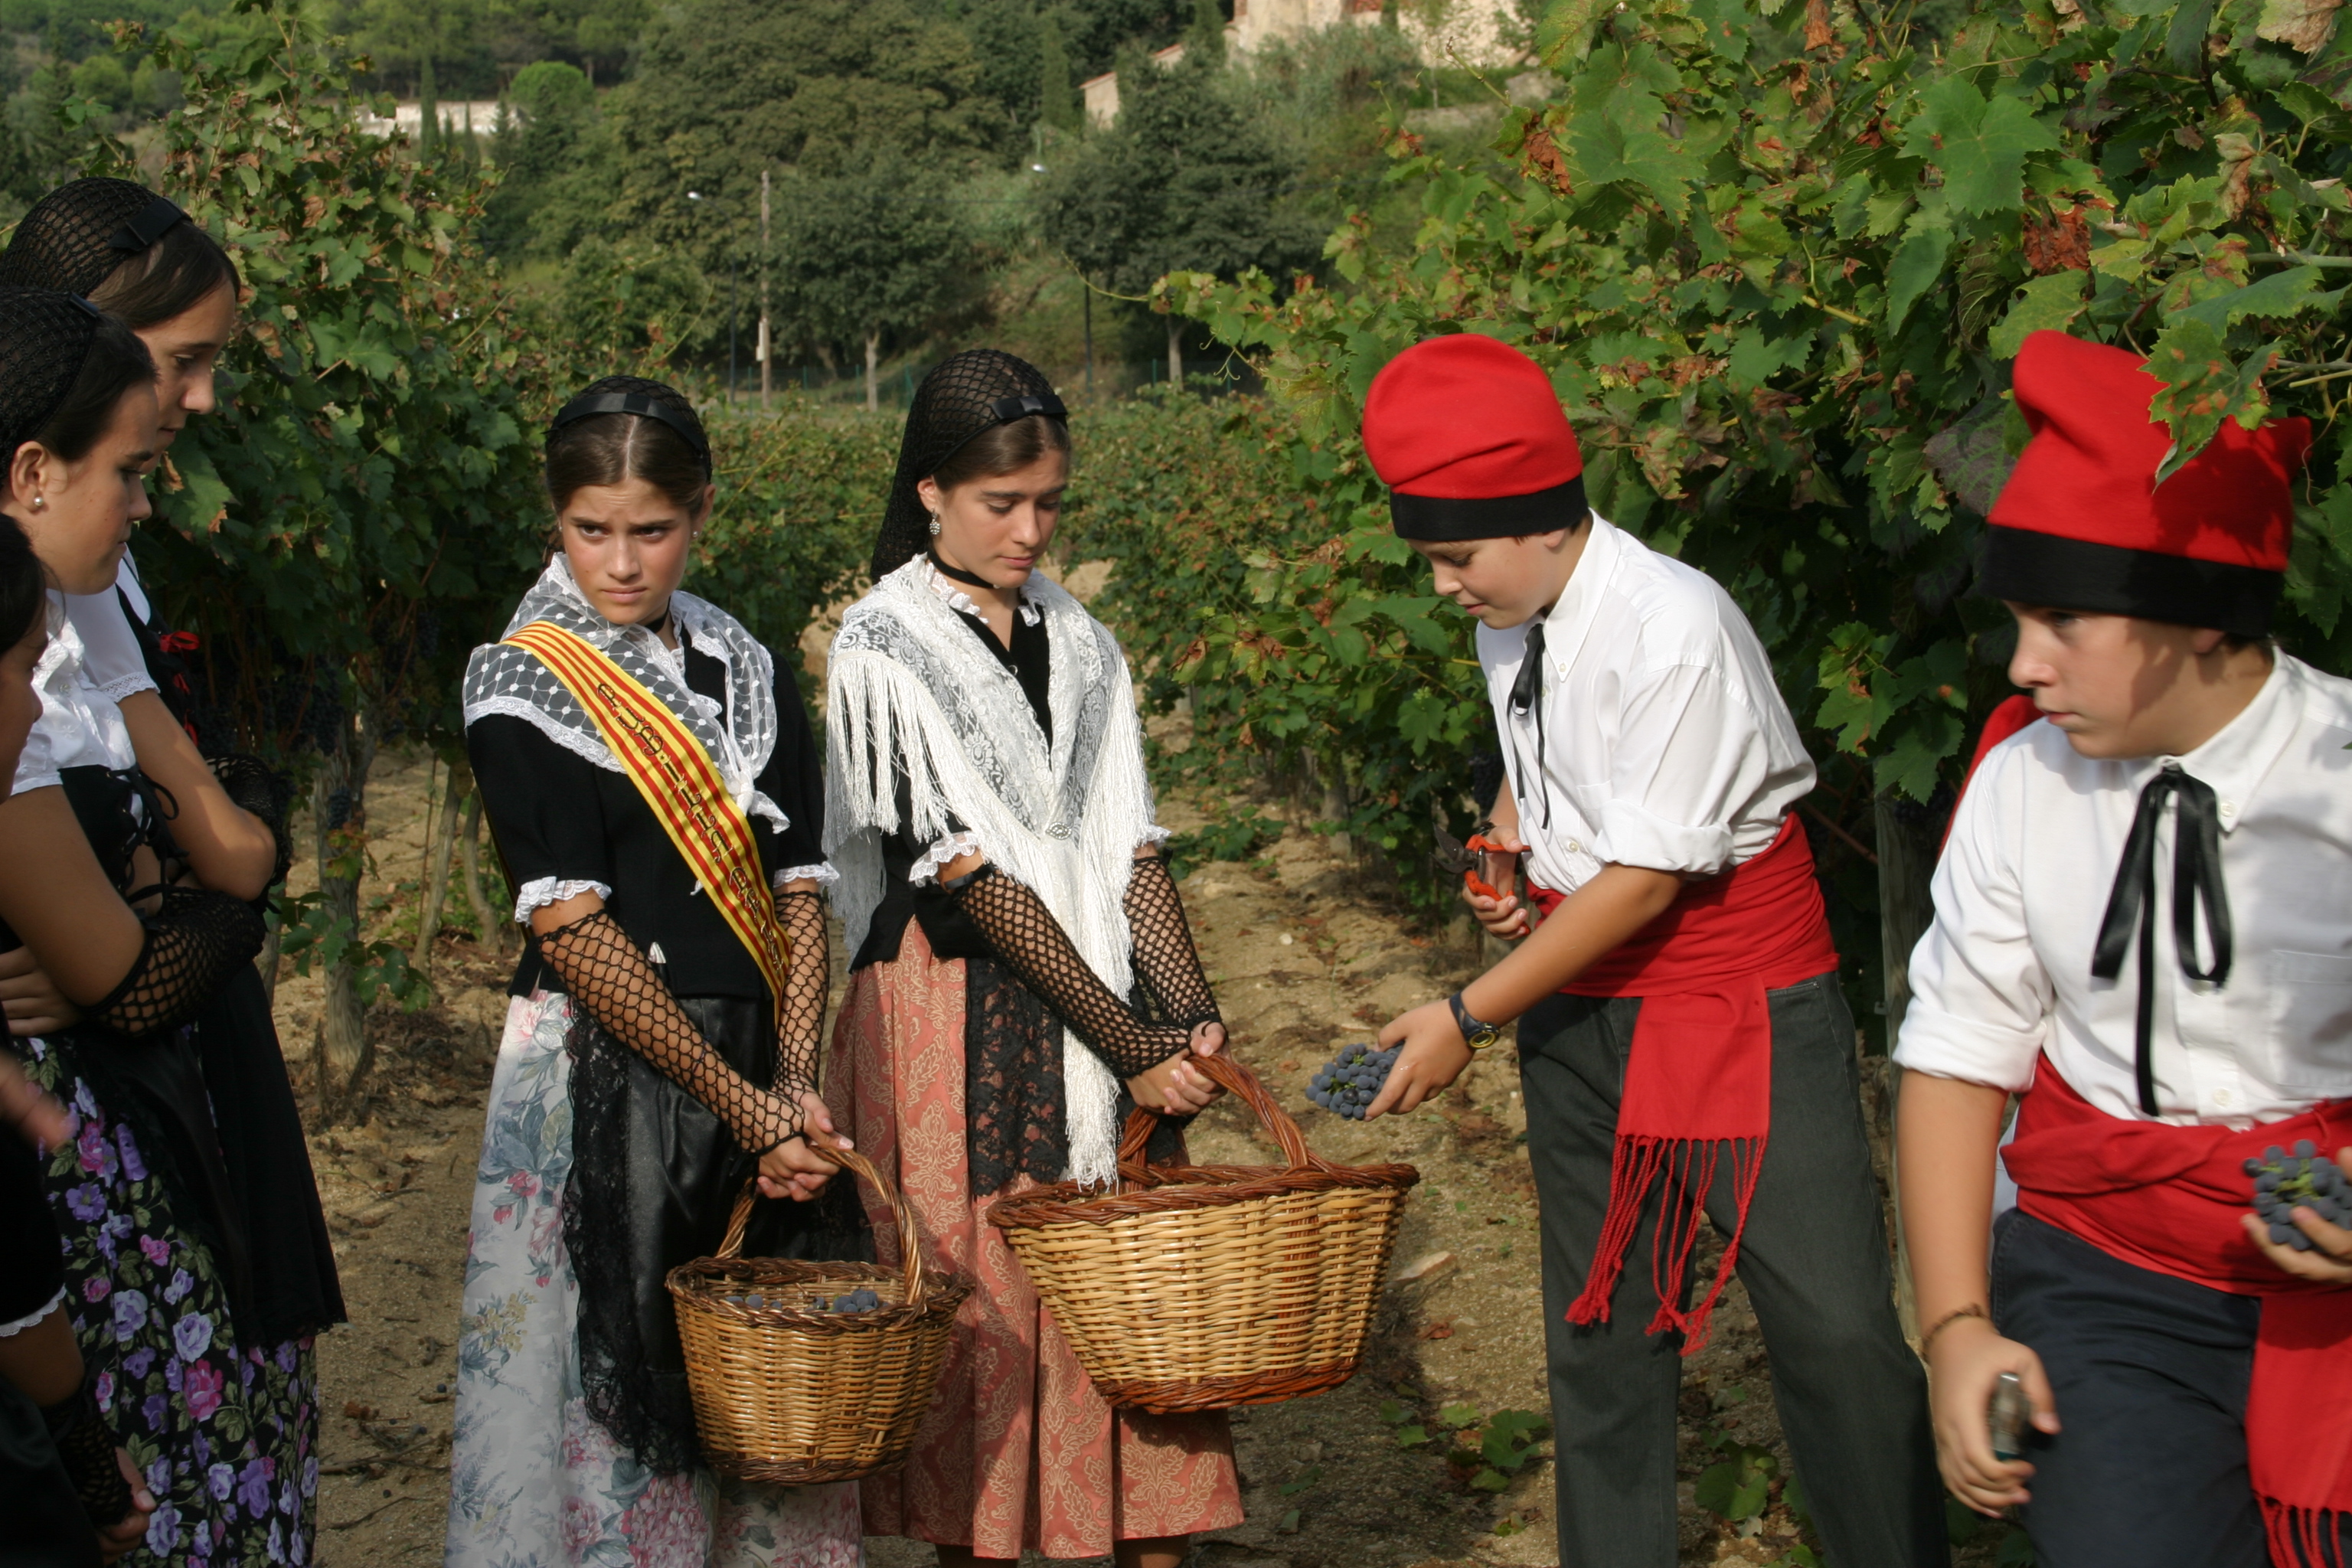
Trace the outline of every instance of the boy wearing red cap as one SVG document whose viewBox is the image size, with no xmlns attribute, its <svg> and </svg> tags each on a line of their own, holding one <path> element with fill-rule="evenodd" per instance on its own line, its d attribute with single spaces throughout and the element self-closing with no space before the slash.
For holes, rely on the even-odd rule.
<svg viewBox="0 0 2352 1568">
<path fill-rule="evenodd" d="M 2044 331 L 2027 338 L 2014 368 L 2015 398 L 2033 435 L 1991 513 L 1981 591 L 2008 602 L 2019 631 L 2010 671 L 2040 715 L 1983 752 L 1957 811 L 1934 886 L 1937 918 L 1912 957 L 1913 998 L 1898 1042 L 1902 1196 L 1943 1475 L 1959 1499 L 1986 1514 L 2018 1504 L 2044 1568 L 2246 1568 L 2352 1563 L 2352 1232 L 2305 1205 L 2273 1228 L 2252 1215 L 2257 1167 L 2282 1151 L 2335 1154 L 2352 1132 L 2352 686 L 2273 649 L 2265 637 L 2288 563 L 2292 479 L 2310 441 L 2305 420 L 2234 425 L 2159 486 L 2171 437 L 2149 414 L 2160 386 L 2136 354 Z M 1988 1436 L 1988 1403 L 2002 1373 L 2015 1373 L 2035 1411 L 2021 1459 L 1997 1458 Z M 2011 1094 L 2023 1095 L 2001 1162 L 2018 1190 L 2016 1206 L 1994 1218 L 1996 1153 Z"/>
<path fill-rule="evenodd" d="M 1472 614 L 1505 752 L 1508 784 L 1494 805 L 1499 868 L 1524 851 L 1538 925 L 1513 891 L 1471 902 L 1488 929 L 1521 945 L 1462 992 L 1395 1018 L 1379 1037 L 1403 1048 L 1370 1114 L 1408 1110 L 1447 1084 L 1515 1017 L 1541 1227 L 1560 1559 L 1570 1568 L 1662 1568 L 1677 1561 L 1676 1417 L 1681 1356 L 1705 1342 L 1710 1311 L 1735 1266 L 1746 1284 L 1769 1352 L 1779 1411 L 1832 1561 L 1876 1568 L 1948 1561 L 1919 1365 L 1902 1340 L 1892 1304 L 1886 1238 L 1859 1110 L 1853 1040 L 1808 845 L 1793 810 L 1815 778 L 1758 637 L 1718 584 L 1589 512 L 1575 439 L 1541 368 L 1496 340 L 1464 333 L 1419 343 L 1381 370 L 1366 399 L 1365 447 L 1391 494 L 1396 531 L 1433 563 L 1437 588 Z M 1700 1225 L 1710 1220 L 1727 1239 L 1720 1267 L 1703 1283 L 1690 1275 Z"/>
</svg>

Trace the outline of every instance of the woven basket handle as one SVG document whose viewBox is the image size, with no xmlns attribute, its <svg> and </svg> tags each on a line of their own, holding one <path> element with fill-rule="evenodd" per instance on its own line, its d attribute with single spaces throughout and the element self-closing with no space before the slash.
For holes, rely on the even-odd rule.
<svg viewBox="0 0 2352 1568">
<path fill-rule="evenodd" d="M 910 1306 L 927 1298 L 928 1280 L 915 1221 L 902 1195 L 865 1154 L 853 1149 L 823 1145 L 813 1138 L 808 1141 L 811 1149 L 845 1169 L 879 1194 L 889 1205 L 898 1235 L 902 1259 L 903 1299 Z M 716 1256 L 723 1260 L 740 1258 L 753 1205 L 759 1195 L 756 1175 L 746 1183 L 733 1207 L 725 1237 Z"/>
<path fill-rule="evenodd" d="M 1327 1169 L 1328 1163 L 1309 1151 L 1298 1124 L 1275 1100 L 1271 1092 L 1249 1068 L 1223 1051 L 1213 1055 L 1191 1057 L 1191 1063 L 1215 1082 L 1239 1097 L 1276 1141 L 1290 1169 Z M 1146 1169 L 1146 1148 L 1150 1135 L 1161 1119 L 1159 1113 L 1138 1105 L 1127 1123 L 1118 1156 L 1124 1172 L 1131 1176 Z"/>
</svg>

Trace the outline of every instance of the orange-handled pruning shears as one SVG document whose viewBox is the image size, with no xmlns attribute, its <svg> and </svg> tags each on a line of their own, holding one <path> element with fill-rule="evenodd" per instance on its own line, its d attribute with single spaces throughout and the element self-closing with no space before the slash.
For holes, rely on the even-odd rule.
<svg viewBox="0 0 2352 1568">
<path fill-rule="evenodd" d="M 1475 863 L 1464 872 L 1465 884 L 1472 893 L 1483 898 L 1499 900 L 1507 895 L 1486 882 L 1478 873 L 1477 868 Z M 1480 832 L 1474 832 L 1464 847 L 1465 850 L 1476 854 L 1517 854 Z"/>
</svg>

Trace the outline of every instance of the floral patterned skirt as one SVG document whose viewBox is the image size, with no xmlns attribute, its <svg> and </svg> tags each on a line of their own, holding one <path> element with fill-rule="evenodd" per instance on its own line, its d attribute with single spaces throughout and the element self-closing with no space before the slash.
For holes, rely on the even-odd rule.
<svg viewBox="0 0 2352 1568">
<path fill-rule="evenodd" d="M 1055 1559 L 1108 1556 L 1118 1540 L 1164 1538 L 1229 1527 L 1244 1519 L 1227 1418 L 1221 1413 L 1164 1416 L 1110 1406 L 1092 1385 L 1002 1237 L 982 1216 L 991 1200 L 971 1195 L 965 1126 L 965 963 L 934 959 L 917 922 L 908 923 L 898 958 L 854 973 L 825 1066 L 824 1096 L 843 1131 L 901 1187 L 931 1258 L 979 1282 L 961 1315 L 937 1395 L 904 1470 L 863 1482 L 866 1524 L 873 1533 L 968 1546 L 981 1558 L 1013 1559 L 1030 1550 Z M 898 1261 L 889 1215 L 866 1194 L 880 1262 Z M 1005 1192 L 1036 1184 L 1020 1177 Z"/>
<path fill-rule="evenodd" d="M 68 1305 L 84 1362 L 95 1374 L 97 1398 L 158 1501 L 142 1548 L 121 1560 L 123 1564 L 300 1565 L 311 1558 L 318 1472 L 316 1379 L 310 1338 L 261 1347 L 236 1343 L 223 1279 L 211 1251 L 175 1217 L 174 1196 L 150 1169 L 133 1128 L 102 1102 L 76 1066 L 73 1044 L 28 1040 L 27 1075 L 77 1112 L 80 1127 L 75 1142 L 50 1152 L 43 1180 L 65 1240 Z"/>
<path fill-rule="evenodd" d="M 462 1568 L 859 1568 L 862 1548 L 856 1484 L 792 1489 L 719 1482 L 709 1475 L 658 1477 L 620 1450 L 585 1411 L 575 1335 L 578 1289 L 564 1247 L 561 1201 L 572 1160 L 567 997 L 540 994 L 512 1001 L 494 1076 L 472 1215 L 461 1325 L 446 1564 Z"/>
</svg>

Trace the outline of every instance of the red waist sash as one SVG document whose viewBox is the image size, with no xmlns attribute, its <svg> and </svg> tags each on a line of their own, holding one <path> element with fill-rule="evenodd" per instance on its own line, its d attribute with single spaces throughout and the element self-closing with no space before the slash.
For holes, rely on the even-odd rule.
<svg viewBox="0 0 2352 1568">
<path fill-rule="evenodd" d="M 1765 994 L 1838 968 L 1805 830 L 1791 814 L 1769 849 L 1729 872 L 1687 886 L 1664 913 L 1562 989 L 1569 994 L 1643 999 L 1629 1052 L 1613 1150 L 1611 1195 L 1587 1283 L 1566 1314 L 1572 1323 L 1604 1321 L 1648 1193 L 1655 1185 L 1664 1190 L 1652 1261 L 1660 1308 L 1645 1331 L 1683 1331 L 1688 1355 L 1706 1343 L 1711 1312 L 1734 1268 L 1769 1132 L 1772 1028 Z M 1687 1311 L 1679 1306 L 1708 1194 L 1725 1160 L 1732 1167 L 1738 1217 L 1714 1279 L 1702 1299 Z M 1530 883 L 1530 898 L 1548 917 L 1564 896 Z"/>
<path fill-rule="evenodd" d="M 2278 1270 L 2243 1232 L 2242 1219 L 2252 1207 L 2242 1161 L 2308 1138 L 2331 1153 L 2352 1135 L 2352 1101 L 2335 1100 L 2295 1117 L 2240 1131 L 2215 1126 L 2179 1126 L 2110 1116 L 2084 1100 L 2045 1058 L 2020 1109 L 2016 1136 L 2003 1152 L 2023 1211 L 2140 1268 L 2263 1301 L 2245 1419 L 2250 1475 L 2265 1516 L 2273 1559 L 2280 1564 L 2334 1563 L 2337 1524 L 2352 1511 L 2352 1289 L 2301 1279 Z"/>
</svg>

